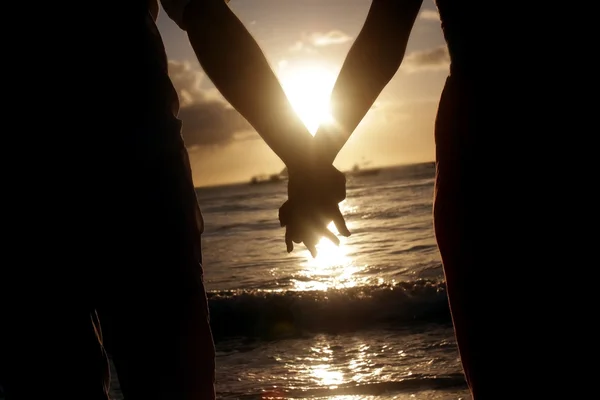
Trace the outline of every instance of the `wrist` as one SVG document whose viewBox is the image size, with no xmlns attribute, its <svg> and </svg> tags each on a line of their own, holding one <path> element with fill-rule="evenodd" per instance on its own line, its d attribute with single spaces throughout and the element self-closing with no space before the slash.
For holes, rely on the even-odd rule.
<svg viewBox="0 0 600 400">
<path fill-rule="evenodd" d="M 321 163 L 332 164 L 334 161 L 338 153 L 345 143 L 344 138 L 348 137 L 344 130 L 338 124 L 332 124 L 320 128 L 314 138 L 316 157 Z"/>
<path fill-rule="evenodd" d="M 315 143 L 311 143 L 311 150 L 300 159 L 295 159 L 285 163 L 290 177 L 317 177 L 327 171 L 335 168 L 323 158 L 320 152 L 316 151 Z"/>
</svg>

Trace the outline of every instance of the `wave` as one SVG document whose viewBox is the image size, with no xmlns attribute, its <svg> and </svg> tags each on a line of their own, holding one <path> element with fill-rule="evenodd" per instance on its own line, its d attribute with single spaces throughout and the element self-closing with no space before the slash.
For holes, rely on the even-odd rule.
<svg viewBox="0 0 600 400">
<path fill-rule="evenodd" d="M 466 390 L 467 388 L 463 374 L 453 374 L 433 375 L 415 374 L 399 381 L 382 382 L 363 384 L 347 384 L 329 388 L 301 389 L 288 389 L 286 388 L 276 389 L 258 394 L 247 394 L 220 392 L 220 397 L 225 398 L 233 398 L 247 400 L 270 398 L 276 399 L 311 398 L 329 398 L 335 396 L 354 396 L 358 395 L 369 396 L 379 396 L 392 393 L 434 390 L 434 391 L 460 389 Z"/>
<path fill-rule="evenodd" d="M 266 205 L 258 202 L 250 203 L 239 203 L 229 202 L 225 204 L 210 205 L 212 204 L 201 203 L 200 206 L 204 214 L 213 213 L 228 213 L 241 212 L 262 211 L 266 209 L 268 210 L 271 208 Z"/>
<path fill-rule="evenodd" d="M 212 329 L 216 340 L 237 336 L 271 338 L 296 337 L 318 333 L 340 333 L 375 328 L 401 326 L 408 324 L 438 322 L 450 322 L 450 316 L 444 282 L 432 280 L 419 280 L 388 285 L 360 287 L 322 291 L 283 291 L 249 290 L 216 291 L 208 293 Z"/>
</svg>

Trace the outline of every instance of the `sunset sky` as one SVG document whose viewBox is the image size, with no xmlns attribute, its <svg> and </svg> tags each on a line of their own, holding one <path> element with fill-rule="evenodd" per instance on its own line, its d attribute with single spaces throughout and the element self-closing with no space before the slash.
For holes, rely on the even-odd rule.
<svg viewBox="0 0 600 400">
<path fill-rule="evenodd" d="M 293 105 L 307 126 L 314 132 L 321 118 L 326 120 L 328 97 L 345 56 L 363 24 L 371 1 L 366 0 L 232 0 L 228 3 L 256 39 L 279 78 Z M 355 164 L 365 167 L 385 166 L 434 160 L 433 124 L 440 94 L 448 71 L 448 57 L 436 8 L 432 0 L 425 0 L 413 30 L 403 65 L 337 157 L 334 165 L 342 170 L 350 169 Z M 181 100 L 180 118 L 183 122 L 183 133 L 190 152 L 195 184 L 201 186 L 247 181 L 254 175 L 277 173 L 285 166 L 237 112 L 228 105 L 201 70 L 186 35 L 161 11 L 158 22 L 170 62 L 170 74 Z"/>
</svg>

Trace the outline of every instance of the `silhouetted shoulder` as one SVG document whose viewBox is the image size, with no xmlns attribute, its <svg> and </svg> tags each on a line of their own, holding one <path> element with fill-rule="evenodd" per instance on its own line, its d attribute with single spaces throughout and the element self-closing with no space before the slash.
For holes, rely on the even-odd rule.
<svg viewBox="0 0 600 400">
<path fill-rule="evenodd" d="M 487 34 L 482 31 L 481 19 L 476 16 L 480 3 L 476 0 L 436 0 L 436 4 L 440 15 L 441 26 L 448 48 L 451 60 L 451 68 L 453 73 L 473 68 L 477 64 L 479 57 L 477 56 L 481 50 L 481 38 Z M 488 22 L 486 31 L 493 29 Z"/>
<path fill-rule="evenodd" d="M 162 6 L 165 11 L 170 18 L 181 28 L 185 30 L 183 27 L 183 15 L 185 7 L 189 4 L 191 0 L 160 0 Z M 216 0 L 202 0 L 205 1 L 218 1 Z M 226 4 L 230 0 L 224 0 Z M 151 0 L 149 1 L 155 1 Z M 197 0 L 195 1 L 201 1 Z"/>
</svg>

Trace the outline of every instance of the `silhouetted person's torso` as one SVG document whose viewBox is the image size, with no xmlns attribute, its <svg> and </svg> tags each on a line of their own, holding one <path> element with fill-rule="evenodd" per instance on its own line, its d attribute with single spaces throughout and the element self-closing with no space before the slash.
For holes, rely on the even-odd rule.
<svg viewBox="0 0 600 400">
<path fill-rule="evenodd" d="M 451 60 L 451 74 L 461 74 L 465 72 L 470 74 L 470 78 L 476 79 L 475 71 L 480 63 L 482 48 L 485 44 L 485 34 L 481 30 L 481 16 L 477 16 L 477 10 L 479 2 L 474 0 L 436 0 L 436 2 L 440 16 L 443 33 L 447 44 Z"/>
<path fill-rule="evenodd" d="M 151 14 L 148 0 L 136 0 L 139 6 L 136 10 L 130 9 L 133 29 L 124 28 L 122 35 L 129 48 L 126 60 L 115 60 L 125 69 L 126 79 L 123 86 L 118 91 L 124 95 L 121 99 L 107 98 L 119 102 L 119 111 L 127 120 L 127 129 L 120 133 L 125 137 L 121 138 L 134 154 L 151 155 L 156 152 L 176 150 L 181 147 L 180 122 L 177 117 L 179 106 L 177 94 L 168 76 L 168 63 L 163 42 Z"/>
<path fill-rule="evenodd" d="M 147 166 L 163 165 L 166 157 L 181 150 L 183 145 L 177 113 L 179 105 L 177 95 L 168 75 L 168 62 L 160 35 L 150 14 L 148 0 L 130 0 L 107 5 L 96 13 L 80 12 L 77 17 L 66 14 L 70 7 L 58 5 L 36 27 L 35 44 L 17 65 L 19 74 L 30 79 L 19 90 L 7 96 L 11 107 L 8 114 L 17 125 L 6 137 L 5 145 L 14 160 L 4 168 L 7 207 L 4 219 L 6 228 L 14 242 L 10 247 L 17 252 L 23 252 L 30 243 L 30 236 L 40 229 L 53 234 L 44 234 L 36 245 L 39 250 L 35 255 L 47 259 L 70 248 L 90 245 L 106 234 L 99 226 L 120 204 L 124 189 L 138 188 L 140 201 L 148 195 L 137 178 L 158 171 Z"/>
</svg>

